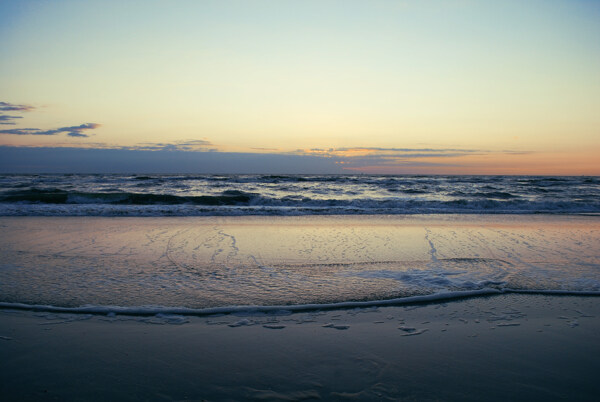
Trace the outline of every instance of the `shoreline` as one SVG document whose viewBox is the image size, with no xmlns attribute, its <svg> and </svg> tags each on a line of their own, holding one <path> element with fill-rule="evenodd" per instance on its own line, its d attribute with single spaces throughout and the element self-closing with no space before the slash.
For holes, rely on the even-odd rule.
<svg viewBox="0 0 600 402">
<path fill-rule="evenodd" d="M 151 309 L 134 316 L 128 308 L 84 307 L 66 310 L 47 308 L 15 310 L 0 302 L 0 399 L 8 401 L 84 400 L 163 401 L 197 400 L 224 401 L 254 400 L 467 401 L 596 400 L 600 390 L 597 374 L 600 370 L 600 315 L 598 265 L 600 217 L 540 215 L 409 215 L 405 216 L 253 217 L 0 217 L 0 293 L 3 299 L 52 305 L 191 306 L 186 309 Z M 259 303 L 271 307 L 217 307 Z M 347 302 L 367 297 L 375 302 Z M 394 301 L 390 294 L 409 294 Z M 577 288 L 594 296 L 576 295 Z M 449 300 L 450 288 L 460 290 Z M 538 291 L 536 285 L 545 289 L 575 289 Z M 503 293 L 492 286 L 509 288 Z M 427 291 L 431 296 L 413 296 Z"/>
<path fill-rule="evenodd" d="M 564 297 L 600 297 L 600 291 L 537 290 L 501 289 L 488 288 L 471 291 L 459 291 L 391 299 L 364 301 L 351 301 L 328 304 L 282 305 L 249 305 L 214 307 L 197 309 L 185 307 L 167 306 L 121 306 L 85 305 L 77 307 L 69 307 L 46 305 L 35 305 L 22 303 L 0 302 L 0 311 L 7 310 L 26 311 L 40 313 L 75 314 L 87 314 L 98 315 L 115 314 L 127 316 L 151 316 L 159 314 L 168 314 L 203 317 L 217 315 L 253 314 L 270 313 L 274 314 L 291 313 L 308 313 L 318 311 L 329 311 L 370 308 L 412 306 L 446 303 L 463 300 L 504 295 L 526 295 Z"/>
<path fill-rule="evenodd" d="M 504 294 L 437 303 L 305 312 L 238 313 L 200 317 L 163 315 L 148 317 L 122 316 L 118 314 L 90 315 L 8 310 L 0 309 L 0 359 L 3 363 L 0 390 L 3 400 L 167 400 L 493 400 L 554 400 L 561 399 L 594 400 L 600 390 L 596 375 L 600 367 L 600 343 L 596 340 L 600 329 L 600 305 L 594 297 Z"/>
</svg>

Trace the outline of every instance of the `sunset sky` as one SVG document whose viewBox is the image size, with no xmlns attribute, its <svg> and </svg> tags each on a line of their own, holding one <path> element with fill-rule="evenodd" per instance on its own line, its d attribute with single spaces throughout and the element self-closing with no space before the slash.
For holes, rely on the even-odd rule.
<svg viewBox="0 0 600 402">
<path fill-rule="evenodd" d="M 321 173 L 531 174 L 600 175 L 600 1 L 554 0 L 528 1 L 351 1 L 287 1 L 283 0 L 257 1 L 24 1 L 0 1 L 0 172 L 116 171 L 238 173 L 250 172 Z"/>
</svg>

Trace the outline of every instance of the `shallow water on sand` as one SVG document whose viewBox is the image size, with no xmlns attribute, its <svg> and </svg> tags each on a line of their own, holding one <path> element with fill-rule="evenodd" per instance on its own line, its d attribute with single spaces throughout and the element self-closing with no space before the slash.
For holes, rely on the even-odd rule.
<svg viewBox="0 0 600 402">
<path fill-rule="evenodd" d="M 103 306 L 156 306 L 200 309 L 229 306 L 271 306 L 339 303 L 354 301 L 374 301 L 423 295 L 477 292 L 485 289 L 600 293 L 600 217 L 532 215 L 528 216 L 503 215 L 395 216 L 119 218 L 0 217 L 0 302 L 73 307 L 88 305 Z"/>
</svg>

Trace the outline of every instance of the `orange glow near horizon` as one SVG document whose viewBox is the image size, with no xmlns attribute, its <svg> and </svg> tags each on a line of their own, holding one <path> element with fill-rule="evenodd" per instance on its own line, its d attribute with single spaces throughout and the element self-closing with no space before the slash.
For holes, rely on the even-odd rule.
<svg viewBox="0 0 600 402">
<path fill-rule="evenodd" d="M 52 148 L 60 147 L 109 149 L 177 151 L 230 153 L 268 155 L 306 161 L 305 171 L 312 171 L 312 158 L 332 158 L 323 164 L 323 173 L 348 172 L 381 173 L 526 174 L 600 175 L 600 46 L 600 9 L 598 2 L 556 1 L 417 1 L 306 0 L 302 2 L 206 0 L 180 0 L 175 6 L 162 1 L 130 2 L 90 0 L 85 2 L 24 0 L 16 2 L 0 2 L 0 36 L 3 40 L 3 55 L 0 65 L 0 146 Z M 294 168 L 302 174 L 301 162 Z"/>
<path fill-rule="evenodd" d="M 533 175 L 600 176 L 599 151 L 580 152 L 574 155 L 559 153 L 530 154 L 522 155 L 500 154 L 478 155 L 472 155 L 456 158 L 423 158 L 407 161 L 390 162 L 389 164 L 357 167 L 350 166 L 344 167 L 345 170 L 370 174 L 401 174 L 405 173 L 416 174 L 480 175 Z M 419 165 L 419 163 L 428 164 L 438 163 L 443 166 L 433 166 Z"/>
</svg>

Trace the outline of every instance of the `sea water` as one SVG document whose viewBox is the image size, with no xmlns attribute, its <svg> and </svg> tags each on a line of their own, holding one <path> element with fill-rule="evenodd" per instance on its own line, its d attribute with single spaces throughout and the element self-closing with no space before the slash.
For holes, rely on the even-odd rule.
<svg viewBox="0 0 600 402">
<path fill-rule="evenodd" d="M 597 177 L 375 176 L 275 176 L 241 175 L 226 176 L 168 175 L 0 175 L 0 292 L 0 306 L 44 309 L 54 311 L 148 314 L 164 313 L 203 314 L 238 311 L 298 310 L 391 304 L 510 292 L 600 295 L 600 181 Z"/>
<path fill-rule="evenodd" d="M 600 177 L 466 176 L 383 176 L 361 175 L 349 176 L 325 175 L 114 175 L 0 175 L 0 216 L 196 216 L 283 215 L 390 214 L 468 214 L 600 213 Z"/>
</svg>

